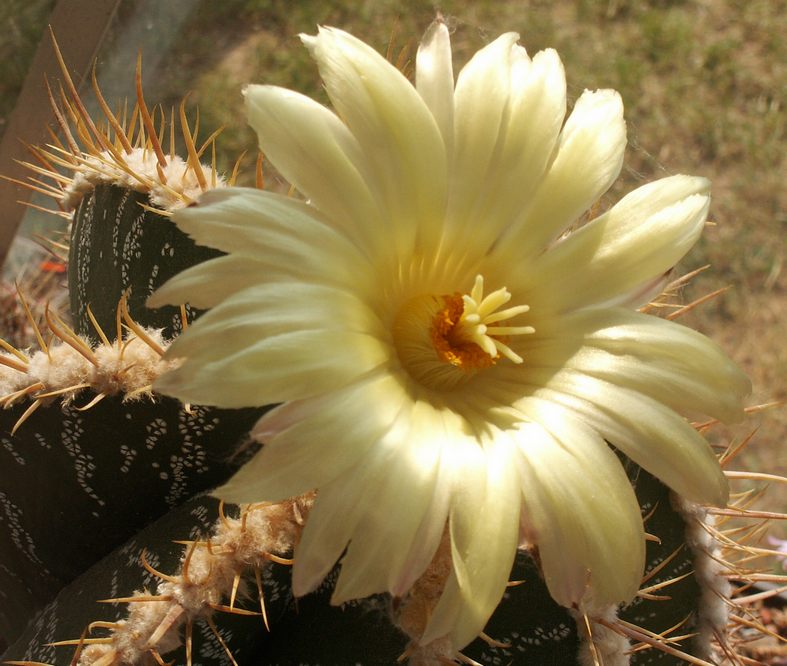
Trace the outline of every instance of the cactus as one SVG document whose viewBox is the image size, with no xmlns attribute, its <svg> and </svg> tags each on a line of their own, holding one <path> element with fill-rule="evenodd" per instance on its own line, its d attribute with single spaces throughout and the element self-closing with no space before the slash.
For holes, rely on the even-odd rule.
<svg viewBox="0 0 787 666">
<path fill-rule="evenodd" d="M 59 200 L 73 215 L 68 264 L 70 316 L 44 312 L 49 335 L 38 333 L 39 351 L 21 351 L 6 343 L 0 362 L 0 391 L 5 409 L 0 415 L 0 563 L 0 632 L 11 644 L 4 657 L 10 663 L 186 663 L 190 664 L 393 663 L 405 656 L 413 664 L 435 664 L 446 658 L 470 664 L 625 664 L 639 664 L 708 663 L 708 659 L 736 648 L 724 633 L 738 612 L 723 566 L 745 578 L 743 566 L 734 563 L 748 552 L 716 527 L 708 510 L 681 502 L 663 484 L 620 455 L 638 497 L 650 541 L 640 595 L 630 604 L 603 617 L 588 617 L 554 603 L 541 577 L 537 550 L 519 551 L 507 594 L 483 634 L 459 655 L 440 653 L 441 646 L 418 646 L 417 639 L 442 587 L 451 559 L 444 547 L 405 599 L 376 596 L 336 608 L 329 604 L 334 574 L 313 594 L 295 601 L 289 588 L 288 557 L 308 516 L 312 494 L 277 504 L 246 505 L 230 510 L 203 493 L 227 479 L 255 448 L 238 448 L 263 410 L 223 410 L 183 404 L 153 393 L 151 382 L 171 365 L 161 357 L 168 344 L 198 313 L 184 307 L 149 311 L 144 300 L 171 275 L 218 254 L 195 244 L 166 218 L 173 209 L 187 204 L 203 190 L 226 185 L 214 170 L 202 165 L 182 106 L 180 118 L 189 158 L 164 156 L 138 84 L 138 128 L 112 114 L 95 85 L 109 130 L 97 130 L 62 64 L 69 96 L 53 102 L 67 146 L 65 151 L 34 150 L 44 162 L 72 170 Z M 726 513 L 757 520 L 761 515 L 733 506 Z M 32 327 L 38 330 L 36 318 L 24 302 Z M 735 457 L 724 451 L 722 464 Z M 89 147 L 79 148 L 75 134 Z"/>
</svg>

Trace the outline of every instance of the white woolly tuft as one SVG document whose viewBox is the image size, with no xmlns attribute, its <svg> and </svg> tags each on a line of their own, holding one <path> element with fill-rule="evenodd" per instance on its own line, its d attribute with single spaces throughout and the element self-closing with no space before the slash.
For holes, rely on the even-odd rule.
<svg viewBox="0 0 787 666">
<path fill-rule="evenodd" d="M 167 166 L 162 168 L 166 181 L 164 185 L 158 172 L 156 154 L 150 149 L 135 148 L 131 153 L 123 156 L 128 170 L 121 169 L 116 163 L 116 158 L 106 150 L 98 156 L 84 155 L 84 161 L 74 172 L 72 181 L 66 188 L 60 202 L 65 211 L 75 210 L 86 194 L 90 193 L 99 184 L 110 184 L 149 194 L 151 203 L 166 210 L 174 210 L 185 206 L 187 200 L 196 200 L 202 191 L 193 169 L 179 156 L 169 156 Z M 216 187 L 226 187 L 226 182 L 222 176 L 216 175 Z M 203 166 L 203 171 L 211 174 L 211 167 Z"/>
<path fill-rule="evenodd" d="M 720 547 L 718 543 L 703 526 L 703 524 L 712 526 L 716 519 L 703 507 L 672 494 L 673 507 L 683 515 L 686 523 L 686 542 L 692 552 L 694 560 L 694 574 L 701 590 L 696 627 L 697 636 L 694 642 L 700 659 L 709 659 L 712 654 L 713 638 L 726 636 L 730 610 L 724 600 L 729 599 L 732 591 L 731 584 L 723 574 L 725 570 L 719 561 Z"/>
<path fill-rule="evenodd" d="M 126 340 L 121 348 L 118 344 L 98 346 L 92 349 L 95 364 L 67 344 L 61 342 L 50 345 L 48 352 L 38 351 L 30 355 L 25 372 L 0 364 L 0 398 L 39 384 L 44 386 L 30 396 L 64 390 L 62 397 L 65 401 L 72 401 L 87 384 L 97 393 L 108 395 L 123 394 L 130 398 L 149 393 L 152 382 L 164 372 L 173 368 L 176 362 L 163 360 L 158 352 L 140 338 L 134 337 Z M 144 332 L 159 348 L 166 349 L 169 343 L 164 340 L 159 330 L 149 329 Z M 2 357 L 19 364 L 19 359 L 13 355 L 2 353 Z M 88 350 L 90 346 L 85 340 L 84 345 Z"/>
<path fill-rule="evenodd" d="M 314 493 L 275 504 L 243 506 L 239 518 L 223 517 L 215 522 L 210 549 L 204 542 L 184 551 L 180 571 L 159 583 L 155 594 L 164 600 L 133 602 L 129 604 L 129 615 L 112 630 L 110 643 L 90 646 L 82 650 L 77 666 L 148 663 L 151 647 L 160 655 L 165 655 L 183 644 L 182 630 L 185 625 L 214 614 L 211 605 L 226 604 L 238 576 L 253 568 L 262 568 L 270 564 L 270 554 L 282 556 L 292 551 L 300 536 L 304 520 L 313 502 Z M 149 596 L 148 591 L 138 591 L 134 595 Z M 246 590 L 241 586 L 237 593 L 241 598 Z"/>
<path fill-rule="evenodd" d="M 612 626 L 617 623 L 617 606 L 610 606 L 602 613 L 589 618 L 590 629 L 592 633 L 592 638 L 588 633 L 585 617 L 582 613 L 571 611 L 577 624 L 580 640 L 578 659 L 580 666 L 597 666 L 601 663 L 605 666 L 628 666 L 630 662 L 630 655 L 631 645 L 628 639 L 596 621 L 603 620 Z"/>
</svg>

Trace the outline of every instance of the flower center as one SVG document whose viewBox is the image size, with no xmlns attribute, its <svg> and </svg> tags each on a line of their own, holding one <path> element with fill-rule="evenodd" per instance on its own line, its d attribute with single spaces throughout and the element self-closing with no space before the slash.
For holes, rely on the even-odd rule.
<svg viewBox="0 0 787 666">
<path fill-rule="evenodd" d="M 393 334 L 398 355 L 404 366 L 414 378 L 429 388 L 449 389 L 459 385 L 481 370 L 496 364 L 502 356 L 519 365 L 524 360 L 506 344 L 510 336 L 529 334 L 536 330 L 531 326 L 508 326 L 500 324 L 528 311 L 530 306 L 522 305 L 499 309 L 511 300 L 511 294 L 505 287 L 483 296 L 483 277 L 478 275 L 470 294 L 423 295 L 412 298 L 403 305 L 394 321 Z"/>
</svg>

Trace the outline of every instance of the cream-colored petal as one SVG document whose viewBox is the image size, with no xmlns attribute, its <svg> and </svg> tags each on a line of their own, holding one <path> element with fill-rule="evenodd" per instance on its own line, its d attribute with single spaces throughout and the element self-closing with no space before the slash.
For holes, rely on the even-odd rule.
<svg viewBox="0 0 787 666">
<path fill-rule="evenodd" d="M 420 42 L 416 58 L 416 88 L 434 117 L 442 135 L 447 155 L 451 155 L 454 135 L 454 86 L 450 37 L 446 23 L 438 18 L 429 27 Z"/>
<path fill-rule="evenodd" d="M 321 28 L 316 37 L 302 35 L 302 39 L 317 62 L 332 104 L 357 140 L 363 153 L 362 172 L 390 222 L 388 239 L 399 256 L 410 256 L 415 247 L 433 246 L 440 234 L 446 195 L 446 157 L 444 144 L 436 120 L 416 90 L 398 70 L 370 47 L 347 33 L 333 28 Z"/>
<path fill-rule="evenodd" d="M 330 482 L 355 464 L 387 434 L 409 401 L 399 380 L 382 370 L 336 390 L 308 399 L 284 404 L 263 416 L 254 429 L 254 436 L 264 435 L 264 448 L 225 484 L 213 493 L 231 503 L 247 503 L 263 501 L 277 501 L 302 494 Z"/>
<path fill-rule="evenodd" d="M 366 502 L 365 510 L 352 534 L 349 547 L 342 561 L 341 570 L 331 602 L 336 604 L 386 591 L 402 593 L 398 581 L 404 575 L 414 580 L 420 575 L 429 563 L 440 541 L 447 517 L 447 501 L 442 502 L 442 513 L 428 515 L 435 494 L 442 455 L 450 455 L 451 433 L 446 432 L 440 413 L 426 402 L 416 402 L 375 445 L 375 456 L 363 463 L 364 473 L 374 474 L 373 467 L 378 461 L 381 466 L 380 478 Z M 415 571 L 403 571 L 413 547 L 423 552 Z M 428 543 L 416 544 L 415 539 L 424 523 L 438 528 L 427 530 Z M 390 449 L 396 453 L 391 456 L 379 455 L 380 449 Z M 441 492 L 447 495 L 448 487 L 444 483 Z"/>
<path fill-rule="evenodd" d="M 174 341 L 167 352 L 170 358 L 200 356 L 206 362 L 241 352 L 261 340 L 300 331 L 333 330 L 350 333 L 356 332 L 385 338 L 388 333 L 377 317 L 353 292 L 328 286 L 301 282 L 281 282 L 256 284 L 227 298 L 202 316 Z M 327 354 L 334 350 L 324 347 L 322 351 Z"/>
<path fill-rule="evenodd" d="M 529 302 L 534 311 L 563 312 L 605 303 L 611 299 L 640 289 L 642 284 L 659 276 L 672 268 L 701 235 L 709 204 L 707 179 L 684 176 L 672 176 L 643 186 L 628 195 L 606 213 L 563 239 L 536 260 L 516 269 L 512 281 L 516 288 L 533 294 Z"/>
<path fill-rule="evenodd" d="M 221 338 L 208 340 L 204 350 L 186 359 L 181 366 L 165 374 L 154 383 L 154 390 L 177 398 L 184 402 L 230 408 L 257 406 L 304 398 L 337 389 L 390 360 L 390 348 L 375 337 L 362 333 L 338 329 L 324 330 L 298 330 L 256 341 L 249 345 L 234 343 L 239 350 L 229 354 L 221 351 L 232 334 L 227 330 Z M 188 332 L 196 330 L 197 321 Z"/>
<path fill-rule="evenodd" d="M 522 47 L 514 47 L 519 36 L 515 33 L 506 33 L 476 53 L 458 75 L 455 93 L 455 141 L 451 172 L 450 206 L 448 215 L 454 242 L 460 242 L 480 213 L 480 195 L 487 183 L 487 174 L 492 167 L 495 153 L 507 120 L 511 90 L 511 65 L 517 48 L 521 49 L 521 57 L 527 58 Z M 486 225 L 496 226 L 497 220 L 484 220 Z M 479 230 L 484 233 L 483 225 Z"/>
<path fill-rule="evenodd" d="M 307 97 L 289 90 L 272 86 L 250 85 L 244 90 L 249 123 L 258 133 L 261 149 L 286 179 L 296 187 L 309 201 L 352 237 L 360 241 L 370 254 L 380 251 L 383 221 L 377 204 L 356 164 L 360 157 L 360 147 L 346 126 L 331 111 Z"/>
<path fill-rule="evenodd" d="M 530 404 L 538 423 L 523 424 L 518 434 L 521 456 L 523 493 L 524 497 L 523 522 L 527 538 L 537 546 L 542 570 L 551 595 L 561 605 L 580 608 L 585 613 L 631 600 L 638 589 L 644 566 L 645 550 L 644 530 L 637 499 L 620 462 L 601 438 L 593 431 L 548 403 Z"/>
<path fill-rule="evenodd" d="M 260 279 L 268 281 L 282 278 L 312 280 L 338 285 L 344 285 L 360 290 L 370 282 L 371 267 L 361 251 L 349 237 L 331 226 L 314 208 L 288 197 L 248 188 L 229 188 L 208 191 L 201 197 L 198 205 L 178 210 L 173 217 L 174 222 L 197 243 L 235 254 L 249 257 L 261 263 Z M 149 304 L 154 307 L 173 302 L 182 303 L 182 293 L 168 299 L 157 292 L 151 298 Z M 176 285 L 181 276 L 176 276 L 164 290 L 182 291 Z M 189 275 L 190 280 L 200 269 L 196 266 Z"/>
<path fill-rule="evenodd" d="M 529 349 L 529 362 L 539 366 L 563 363 L 576 370 L 641 392 L 683 413 L 704 414 L 731 423 L 743 418 L 742 399 L 751 392 L 751 382 L 714 342 L 691 329 L 657 317 L 621 309 L 580 311 L 561 319 L 560 326 L 563 332 L 551 340 Z M 574 348 L 578 343 L 586 347 L 579 353 Z"/>
<path fill-rule="evenodd" d="M 359 467 L 353 467 L 347 472 L 321 487 L 310 513 L 300 540 L 295 549 L 292 583 L 292 588 L 294 596 L 302 596 L 315 590 L 334 566 L 344 550 L 358 522 L 365 511 L 370 497 L 374 497 L 374 487 L 382 480 L 385 466 L 382 461 L 369 470 Z M 386 450 L 389 460 L 391 452 Z"/>
<path fill-rule="evenodd" d="M 519 530 L 521 481 L 516 461 L 515 446 L 508 436 L 499 432 L 497 437 L 483 449 L 467 446 L 455 452 L 457 475 L 463 480 L 456 487 L 450 516 L 453 568 L 441 597 L 420 640 L 423 645 L 446 635 L 456 649 L 461 649 L 479 634 L 503 596 L 515 556 Z"/>
<path fill-rule="evenodd" d="M 549 243 L 574 222 L 612 185 L 621 170 L 626 142 L 626 132 L 621 99 L 617 92 L 610 90 L 585 91 L 577 101 L 560 135 L 556 154 L 541 183 L 520 216 L 495 252 L 495 257 L 502 262 L 526 261 L 543 250 Z"/>
<path fill-rule="evenodd" d="M 496 220 L 502 226 L 509 227 L 529 204 L 535 190 L 540 186 L 545 172 L 552 158 L 566 111 L 566 86 L 564 68 L 557 53 L 550 49 L 537 53 L 530 62 L 521 46 L 512 50 L 511 75 L 511 92 L 491 167 L 477 187 L 483 188 L 483 204 L 476 223 L 482 229 L 489 225 L 490 220 Z M 501 242 L 505 244 L 506 234 L 504 230 Z"/>
<path fill-rule="evenodd" d="M 212 307 L 237 292 L 259 283 L 268 276 L 268 267 L 250 256 L 232 254 L 211 259 L 186 269 L 160 287 L 148 301 L 148 307 L 158 307 L 164 304 L 187 304 L 200 309 Z"/>
<path fill-rule="evenodd" d="M 562 406 L 567 414 L 577 416 L 630 458 L 685 498 L 695 502 L 724 506 L 728 497 L 728 486 L 715 455 L 706 441 L 682 418 L 672 410 L 659 402 L 634 390 L 570 370 L 561 371 L 528 369 L 526 380 L 532 384 L 535 396 Z M 529 416 L 532 398 L 523 398 L 515 406 Z"/>
</svg>

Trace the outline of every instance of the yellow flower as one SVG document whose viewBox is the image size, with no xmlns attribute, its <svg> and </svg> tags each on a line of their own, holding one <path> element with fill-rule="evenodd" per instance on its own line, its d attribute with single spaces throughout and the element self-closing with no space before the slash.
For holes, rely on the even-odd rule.
<svg viewBox="0 0 787 666">
<path fill-rule="evenodd" d="M 609 90 L 582 93 L 565 122 L 566 88 L 562 63 L 552 49 L 529 58 L 513 33 L 505 34 L 475 54 L 454 81 L 448 30 L 435 21 L 418 49 L 415 86 L 370 47 L 341 30 L 326 28 L 303 40 L 318 64 L 335 112 L 289 89 L 252 85 L 245 90 L 248 115 L 265 153 L 306 201 L 243 188 L 207 192 L 198 206 L 177 212 L 174 221 L 198 242 L 229 253 L 183 272 L 152 297 L 152 305 L 185 302 L 211 309 L 171 346 L 170 354 L 185 363 L 158 382 L 157 389 L 189 402 L 234 407 L 285 403 L 265 415 L 254 430 L 265 448 L 216 494 L 233 503 L 278 500 L 316 488 L 319 495 L 295 554 L 293 585 L 297 596 L 313 590 L 344 552 L 334 603 L 385 591 L 402 596 L 427 567 L 448 525 L 454 569 L 421 641 L 447 636 L 460 649 L 480 632 L 503 594 L 517 546 L 524 539 L 538 547 L 545 580 L 557 602 L 590 612 L 633 598 L 643 570 L 644 536 L 638 502 L 610 443 L 689 500 L 723 505 L 727 498 L 726 481 L 708 444 L 678 412 L 736 420 L 750 383 L 713 343 L 694 331 L 635 310 L 664 285 L 663 278 L 702 232 L 709 203 L 707 180 L 677 175 L 640 187 L 595 220 L 565 234 L 619 175 L 626 141 L 620 96 Z"/>
</svg>

